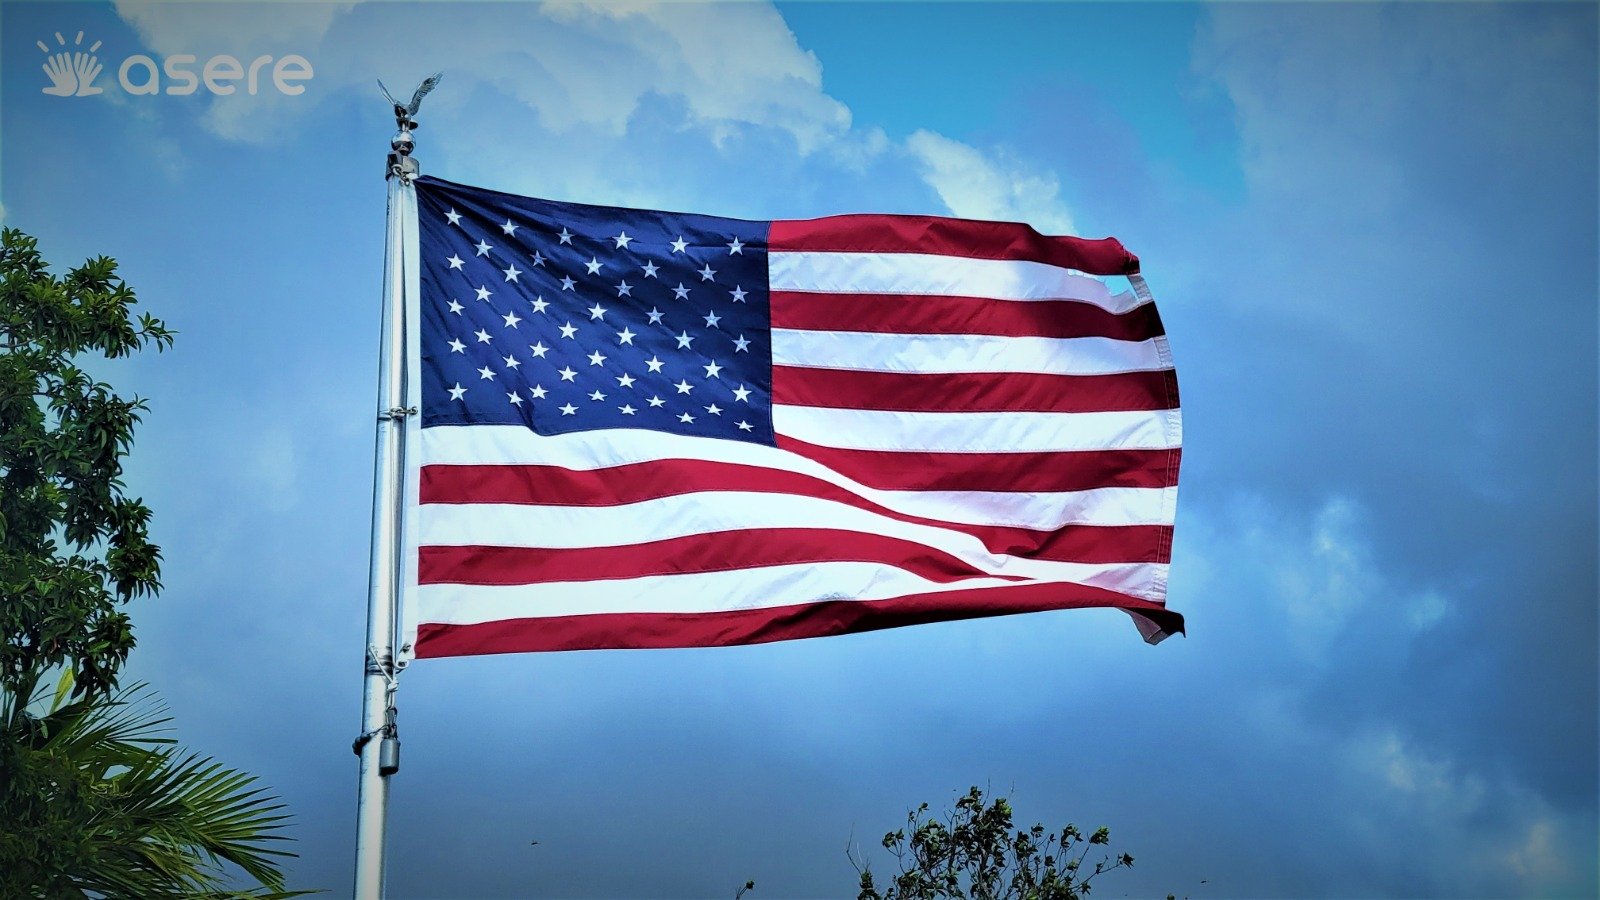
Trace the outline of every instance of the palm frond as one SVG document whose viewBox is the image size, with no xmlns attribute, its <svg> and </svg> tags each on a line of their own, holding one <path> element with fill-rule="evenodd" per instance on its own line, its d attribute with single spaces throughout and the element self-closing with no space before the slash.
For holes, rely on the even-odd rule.
<svg viewBox="0 0 1600 900">
<path fill-rule="evenodd" d="M 288 820 L 282 804 L 247 773 L 234 770 L 200 754 L 181 750 L 170 736 L 170 717 L 164 704 L 142 684 L 110 697 L 69 703 L 31 720 L 30 737 L 20 749 L 35 764 L 75 776 L 80 817 L 68 830 L 81 849 L 71 870 L 60 875 L 75 890 L 108 896 L 149 897 L 283 897 L 299 895 L 285 890 L 281 862 L 296 855 L 281 846 L 290 839 L 282 832 Z M 236 867 L 260 886 L 249 892 L 223 890 L 229 865 Z"/>
</svg>

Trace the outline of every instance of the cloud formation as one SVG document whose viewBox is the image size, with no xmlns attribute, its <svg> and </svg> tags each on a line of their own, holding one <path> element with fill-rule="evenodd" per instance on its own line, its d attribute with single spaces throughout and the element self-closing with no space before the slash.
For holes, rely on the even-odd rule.
<svg viewBox="0 0 1600 900">
<path fill-rule="evenodd" d="M 1015 792 L 1020 817 L 1108 824 L 1140 864 L 1107 890 L 1158 896 L 1594 896 L 1596 865 L 1596 433 L 1595 12 L 1592 7 L 1220 5 L 1200 14 L 1198 31 L 1152 48 L 1167 7 L 1140 7 L 1095 34 L 1116 56 L 1156 53 L 1177 82 L 1141 81 L 1049 51 L 1050 77 L 983 80 L 1002 113 L 970 130 L 885 132 L 849 109 L 881 87 L 865 76 L 846 84 L 770 6 L 119 6 L 152 52 L 305 52 L 319 72 L 305 103 L 229 98 L 70 108 L 5 80 L 7 211 L 58 247 L 118 255 L 142 297 L 183 332 L 175 353 L 130 364 L 128 383 L 154 399 L 129 483 L 148 488 L 169 566 L 165 596 L 134 611 L 143 642 L 134 665 L 173 699 L 185 738 L 282 790 L 298 817 L 300 886 L 347 884 L 369 476 L 374 321 L 387 115 L 372 78 L 401 91 L 437 67 L 448 80 L 425 104 L 419 154 L 426 172 L 529 194 L 765 217 L 864 209 L 1026 219 L 1048 231 L 1105 223 L 1144 259 L 1179 361 L 1187 438 L 1171 602 L 1190 617 L 1191 637 L 1143 648 L 1116 614 L 1049 614 L 726 651 L 556 655 L 440 662 L 408 673 L 401 708 L 408 767 L 395 785 L 395 894 L 712 896 L 755 876 L 764 896 L 832 896 L 849 890 L 841 843 L 893 828 L 902 808 L 979 782 Z M 907 7 L 899 72 L 942 63 L 931 50 L 990 37 L 1008 59 L 1037 31 L 1038 6 L 942 7 L 941 22 L 981 15 L 984 28 L 917 35 L 927 22 Z M 1199 128 L 1210 134 L 1216 162 L 1162 163 Z M 111 129 L 126 151 L 109 160 L 87 154 Z M 7 39 L 15 16 L 59 13 L 7 3 Z M 1181 109 L 1202 122 L 1129 114 Z"/>
<path fill-rule="evenodd" d="M 492 17 L 467 14 L 464 6 L 307 3 L 294 17 L 262 4 L 184 6 L 123 0 L 116 8 L 158 52 L 228 52 L 248 59 L 259 53 L 301 52 L 316 63 L 315 101 L 326 102 L 374 93 L 371 74 L 378 71 L 394 91 L 405 91 L 422 71 L 445 70 L 451 95 L 465 99 L 484 89 L 516 103 L 527 115 L 487 122 L 464 115 L 468 104 L 437 93 L 427 104 L 424 120 L 437 119 L 452 129 L 454 152 L 493 162 L 493 172 L 517 169 L 505 150 L 515 147 L 542 170 L 563 172 L 556 185 L 592 195 L 616 184 L 616 144 L 630 133 L 655 127 L 697 133 L 721 153 L 738 153 L 733 144 L 757 142 L 769 153 L 763 134 L 782 135 L 799 162 L 821 153 L 831 166 L 862 173 L 875 165 L 892 171 L 905 156 L 951 214 L 1025 220 L 1054 233 L 1072 233 L 1072 218 L 1059 199 L 1055 174 L 1022 166 L 1001 147 L 988 152 L 923 129 L 896 143 L 872 125 L 854 126 L 849 108 L 823 90 L 821 62 L 801 46 L 776 9 L 764 3 L 717 4 L 580 2 L 498 7 Z M 227 140 L 262 143 L 286 140 L 318 104 L 265 94 L 209 98 L 202 123 Z"/>
</svg>

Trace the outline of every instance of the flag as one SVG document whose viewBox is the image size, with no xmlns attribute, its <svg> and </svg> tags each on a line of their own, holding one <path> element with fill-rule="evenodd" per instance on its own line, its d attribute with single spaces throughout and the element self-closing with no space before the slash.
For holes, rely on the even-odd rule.
<svg viewBox="0 0 1600 900">
<path fill-rule="evenodd" d="M 1026 225 L 900 215 L 849 215 L 802 221 L 756 221 L 538 200 L 424 178 L 416 181 L 418 279 L 414 349 L 421 425 L 406 453 L 415 474 L 408 512 L 409 605 L 418 657 L 571 649 L 714 646 L 822 636 L 934 621 L 1078 607 L 1123 609 L 1152 644 L 1184 627 L 1164 606 L 1182 437 L 1175 375 L 1162 325 L 1132 256 L 1116 241 L 1042 236 Z M 1132 290 L 1115 291 L 1099 276 L 1128 276 Z"/>
</svg>

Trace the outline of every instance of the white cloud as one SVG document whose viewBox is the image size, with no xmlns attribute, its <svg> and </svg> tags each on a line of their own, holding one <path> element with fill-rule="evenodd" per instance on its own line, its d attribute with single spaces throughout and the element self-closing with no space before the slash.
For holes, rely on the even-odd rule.
<svg viewBox="0 0 1600 900">
<path fill-rule="evenodd" d="M 541 10 L 554 22 L 569 25 L 592 37 L 607 38 L 625 46 L 629 56 L 649 60 L 656 76 L 614 93 L 637 104 L 651 90 L 682 95 L 694 119 L 711 127 L 714 140 L 721 141 L 735 123 L 746 123 L 784 129 L 792 134 L 803 156 L 845 134 L 852 120 L 848 108 L 822 91 L 822 66 L 813 53 L 802 49 L 777 10 L 765 4 L 717 4 L 591 3 L 547 3 Z M 609 124 L 618 132 L 625 123 L 614 118 Z M 615 82 L 603 84 L 606 89 L 617 88 Z"/>
<path fill-rule="evenodd" d="M 1534 895 L 1554 890 L 1577 875 L 1573 860 L 1583 858 L 1585 825 L 1581 817 L 1561 813 L 1523 785 L 1467 769 L 1446 754 L 1424 749 L 1392 729 L 1354 735 L 1342 742 L 1347 778 L 1365 802 L 1351 813 L 1353 827 L 1371 829 L 1375 818 L 1382 817 L 1385 825 L 1373 838 L 1392 843 L 1394 831 L 1404 829 L 1412 835 L 1403 848 L 1419 869 L 1434 872 L 1437 887 L 1450 892 L 1481 893 L 1488 884 L 1515 886 L 1518 893 Z"/>
<path fill-rule="evenodd" d="M 699 136 L 714 153 L 751 134 L 781 134 L 792 144 L 787 156 L 801 162 L 821 155 L 829 166 L 858 173 L 900 151 L 916 161 L 916 173 L 955 216 L 1027 221 L 1046 233 L 1074 233 L 1055 174 L 1024 165 L 1001 148 L 988 152 L 922 129 L 898 146 L 878 127 L 854 125 L 849 107 L 824 91 L 822 61 L 801 46 L 777 9 L 765 3 L 556 3 L 475 7 L 471 15 L 449 4 L 174 4 L 122 2 L 116 8 L 156 53 L 232 54 L 248 60 L 259 54 L 299 53 L 311 60 L 316 74 L 305 95 L 288 98 L 273 92 L 194 99 L 207 105 L 201 121 L 213 133 L 230 140 L 265 144 L 293 131 L 296 120 L 336 96 L 358 95 L 377 102 L 376 77 L 401 94 L 426 72 L 444 70 L 447 86 L 427 102 L 421 120 L 451 124 L 452 145 L 479 160 L 498 160 L 498 172 L 537 170 L 542 191 L 566 188 L 592 200 L 645 205 L 665 195 L 651 186 L 692 162 L 660 158 L 651 179 L 644 177 L 636 158 L 621 166 L 615 158 L 641 120 L 677 116 L 668 126 Z M 496 109 L 494 120 L 463 114 L 467 106 Z M 523 113 L 507 115 L 495 95 L 512 100 Z"/>
<path fill-rule="evenodd" d="M 1183 513 L 1176 567 L 1185 574 L 1184 594 L 1234 596 L 1244 592 L 1260 598 L 1265 607 L 1253 611 L 1282 630 L 1273 637 L 1292 649 L 1302 663 L 1323 667 L 1339 662 L 1351 629 L 1369 617 L 1378 615 L 1394 625 L 1396 636 L 1406 640 L 1439 624 L 1449 615 L 1453 604 L 1447 592 L 1435 587 L 1421 588 L 1400 584 L 1385 576 L 1369 535 L 1375 531 L 1367 508 L 1345 496 L 1325 497 L 1309 515 L 1296 516 L 1274 509 L 1258 498 L 1240 498 L 1219 517 L 1190 509 Z M 1251 559 L 1249 576 L 1221 564 L 1220 560 Z"/>
<path fill-rule="evenodd" d="M 133 0 L 119 0 L 115 5 L 118 15 L 133 26 L 150 49 L 164 55 L 180 53 L 245 55 L 256 51 L 266 52 L 283 47 L 313 47 L 322 40 L 338 16 L 354 6 L 355 2 L 295 4 L 287 8 L 282 3 L 236 3 L 190 4 Z"/>
<path fill-rule="evenodd" d="M 118 0 L 116 12 L 136 30 L 145 47 L 155 55 L 158 66 L 165 57 L 183 54 L 196 56 L 195 72 L 213 57 L 226 53 L 247 66 L 260 56 L 270 56 L 275 60 L 294 53 L 312 61 L 313 81 L 318 75 L 315 52 L 337 20 L 354 6 L 355 2 L 278 4 L 253 2 L 201 4 Z M 273 126 L 309 106 L 304 95 L 285 96 L 263 79 L 255 93 L 240 88 L 227 96 L 187 97 L 205 104 L 203 123 L 219 137 L 250 143 L 269 143 L 277 132 Z"/>
<path fill-rule="evenodd" d="M 958 217 L 1029 222 L 1044 233 L 1075 234 L 1076 230 L 1071 216 L 1059 198 L 1060 183 L 1054 173 L 1029 169 L 1002 153 L 986 154 L 978 149 L 927 130 L 918 130 L 906 141 L 906 149 L 917 160 L 923 179 L 934 188 L 949 210 Z"/>
<path fill-rule="evenodd" d="M 1516 772 L 1455 746 L 1417 725 L 1393 696 L 1361 695 L 1386 677 L 1405 678 L 1406 661 L 1435 639 L 1426 633 L 1455 613 L 1448 589 L 1414 587 L 1385 569 L 1369 508 L 1337 494 L 1312 506 L 1309 513 L 1286 511 L 1251 496 L 1211 509 L 1191 506 L 1183 513 L 1175 562 L 1174 606 L 1208 628 L 1190 640 L 1209 640 L 1215 667 L 1206 677 L 1207 693 L 1234 694 L 1215 713 L 1239 731 L 1237 747 L 1248 747 L 1275 784 L 1292 785 L 1295 792 L 1265 814 L 1274 828 L 1323 832 L 1327 843 L 1363 861 L 1360 868 L 1329 862 L 1312 850 L 1285 862 L 1336 896 L 1422 893 L 1445 896 L 1566 894 L 1584 881 L 1583 864 L 1592 857 L 1593 815 L 1556 806 Z M 1475 716 L 1479 699 L 1466 694 L 1432 697 L 1426 702 L 1451 706 L 1451 718 Z"/>
</svg>

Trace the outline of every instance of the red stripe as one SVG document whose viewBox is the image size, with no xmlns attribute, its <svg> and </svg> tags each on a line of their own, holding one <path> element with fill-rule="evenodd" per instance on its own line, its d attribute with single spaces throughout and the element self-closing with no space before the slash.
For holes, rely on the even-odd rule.
<svg viewBox="0 0 1600 900">
<path fill-rule="evenodd" d="M 1083 584 L 1032 584 L 917 594 L 875 601 L 839 601 L 704 614 L 604 614 L 514 619 L 469 625 L 421 624 L 415 654 L 420 658 L 537 651 L 726 646 L 837 635 L 916 624 L 1061 609 L 1098 607 L 1122 609 L 1132 615 L 1151 644 L 1184 630 L 1183 617 L 1159 604 Z"/>
<path fill-rule="evenodd" d="M 1034 373 L 908 373 L 855 371 L 787 366 L 773 366 L 773 403 L 812 407 L 929 412 L 1085 412 L 1161 410 L 1177 408 L 1177 383 L 1173 370 L 1145 371 L 1099 375 L 1065 375 Z"/>
<path fill-rule="evenodd" d="M 1171 526 L 1071 526 L 1053 531 L 947 522 L 893 511 L 833 484 L 808 475 L 740 464 L 674 459 L 631 464 L 590 471 L 553 466 L 477 466 L 431 465 L 421 468 L 420 503 L 494 503 L 569 506 L 613 506 L 704 491 L 738 491 L 803 495 L 841 503 L 905 522 L 928 525 L 975 536 L 992 552 L 1038 559 L 1099 563 L 1166 562 Z"/>
<path fill-rule="evenodd" d="M 1045 236 L 1023 223 L 975 221 L 941 217 L 898 215 L 844 215 L 807 220 L 773 221 L 769 234 L 769 251 L 923 253 L 977 258 L 1037 261 L 1097 275 L 1131 274 L 1139 271 L 1139 260 L 1114 238 L 1095 240 L 1063 236 Z"/>
<path fill-rule="evenodd" d="M 1175 485 L 1181 449 L 1155 450 L 1024 452 L 997 454 L 873 451 L 824 447 L 778 434 L 777 446 L 815 461 L 865 486 L 886 490 L 1004 490 L 1024 492 L 1049 492 L 1086 490 L 1102 487 L 1169 487 Z"/>
<path fill-rule="evenodd" d="M 609 580 L 672 574 L 690 574 L 820 562 L 869 562 L 891 566 L 942 584 L 973 577 L 998 577 L 1021 581 L 1027 578 L 990 573 L 940 550 L 899 538 L 833 529 L 755 529 L 698 534 L 622 546 L 563 549 L 484 546 L 426 546 L 420 547 L 419 584 L 519 585 L 552 582 Z"/>
<path fill-rule="evenodd" d="M 770 293 L 771 322 L 773 328 L 906 334 L 954 334 L 1059 338 L 1102 337 L 1139 342 L 1165 333 L 1153 302 L 1119 314 L 1090 303 L 1069 300 L 1014 301 L 972 297 L 889 294 L 842 294 L 777 291 Z"/>
</svg>

